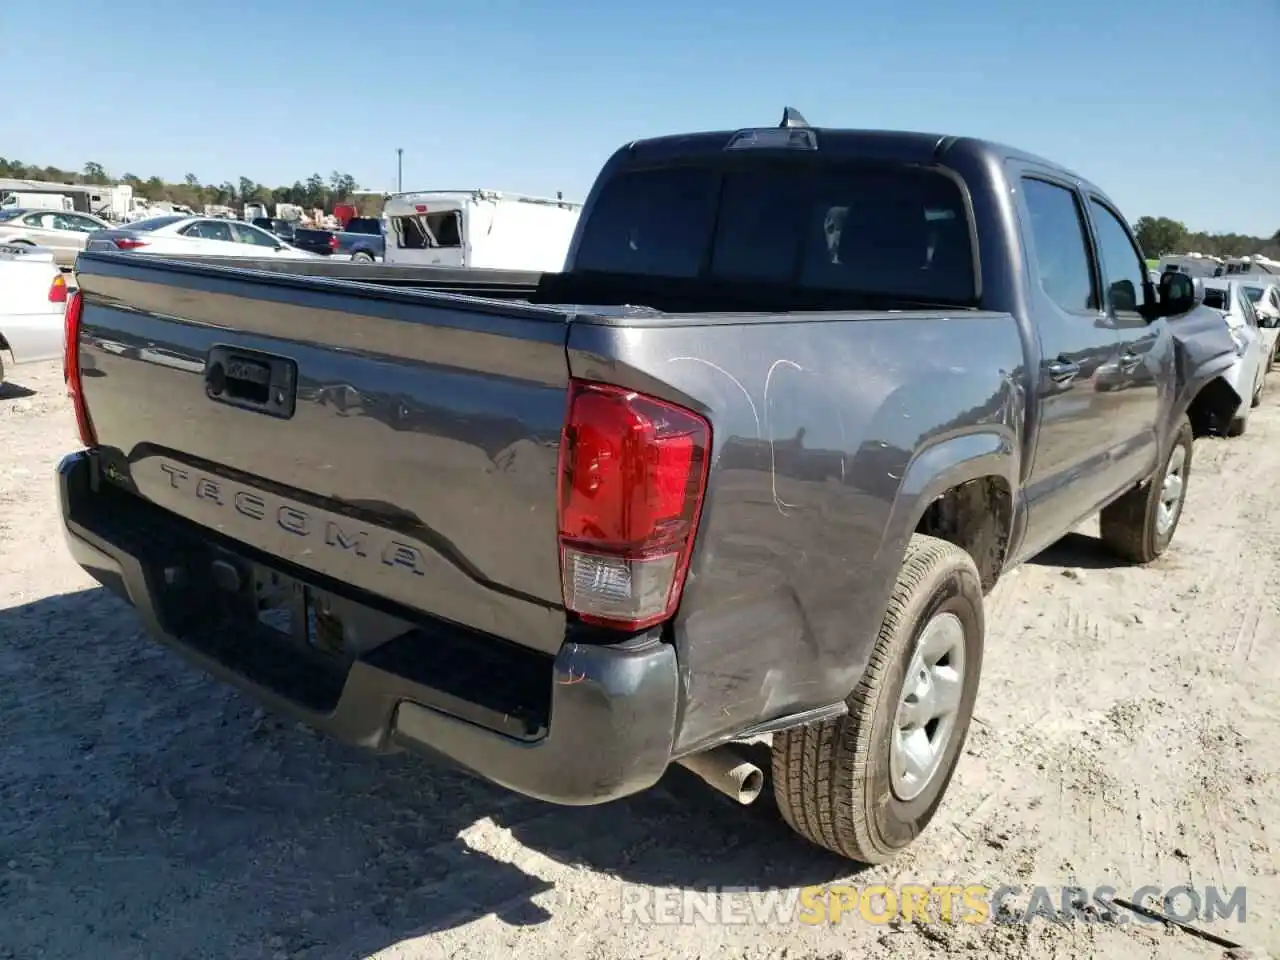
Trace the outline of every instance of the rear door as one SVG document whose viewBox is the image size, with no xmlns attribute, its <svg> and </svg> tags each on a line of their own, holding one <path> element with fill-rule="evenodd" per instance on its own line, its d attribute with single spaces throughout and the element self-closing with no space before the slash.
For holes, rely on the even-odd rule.
<svg viewBox="0 0 1280 960">
<path fill-rule="evenodd" d="M 275 257 L 283 254 L 282 245 L 279 239 L 263 230 L 246 223 L 230 223 L 233 236 L 242 249 L 239 255 L 246 256 Z"/>
<path fill-rule="evenodd" d="M 1111 470 L 1112 422 L 1120 406 L 1114 386 L 1119 382 L 1122 340 L 1114 326 L 1102 320 L 1099 276 L 1088 233 L 1083 197 L 1073 183 L 1029 166 L 1014 165 L 1019 176 L 1019 212 L 1030 274 L 1029 304 L 1041 342 L 1041 365 L 1036 378 L 1041 407 L 1039 427 L 1028 487 L 1029 513 L 1026 547 L 1035 553 L 1098 507 L 1115 488 Z"/>
<path fill-rule="evenodd" d="M 231 222 L 224 220 L 205 219 L 196 221 L 178 230 L 179 235 L 197 241 L 199 254 L 214 256 L 244 256 L 245 248 L 236 242 L 231 229 Z"/>
<path fill-rule="evenodd" d="M 1110 326 L 1120 338 L 1121 350 L 1114 382 L 1107 385 L 1115 394 L 1112 456 L 1119 486 L 1146 476 L 1153 469 L 1158 453 L 1157 431 L 1163 405 L 1173 401 L 1161 392 L 1173 384 L 1174 347 L 1167 321 L 1163 318 L 1148 322 L 1142 311 L 1147 307 L 1146 261 L 1124 220 L 1103 197 L 1089 196 L 1089 209 L 1102 279 L 1101 322 Z"/>
<path fill-rule="evenodd" d="M 467 265 L 464 244 L 463 212 L 456 203 L 448 204 L 416 204 L 414 209 L 397 212 L 390 217 L 390 229 L 386 241 L 385 262 L 411 265 L 415 264 L 462 267 Z"/>
</svg>

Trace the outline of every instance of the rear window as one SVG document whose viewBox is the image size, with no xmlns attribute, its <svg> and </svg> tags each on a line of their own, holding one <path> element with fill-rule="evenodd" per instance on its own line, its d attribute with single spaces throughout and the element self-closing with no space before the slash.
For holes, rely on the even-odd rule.
<svg viewBox="0 0 1280 960">
<path fill-rule="evenodd" d="M 972 301 L 975 291 L 974 264 L 966 206 L 958 184 L 938 172 L 911 167 L 760 165 L 728 170 L 689 166 L 621 172 L 604 186 L 584 227 L 574 269 L 622 275 L 755 282 L 814 290 L 852 291 L 957 303 Z"/>
<path fill-rule="evenodd" d="M 360 233 L 374 235 L 381 233 L 381 221 L 376 218 L 352 218 L 345 228 L 347 232 Z"/>
</svg>

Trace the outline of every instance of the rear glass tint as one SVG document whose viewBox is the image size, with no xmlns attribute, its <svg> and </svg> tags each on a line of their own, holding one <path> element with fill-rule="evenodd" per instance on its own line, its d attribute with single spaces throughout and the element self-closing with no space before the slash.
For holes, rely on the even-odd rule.
<svg viewBox="0 0 1280 960">
<path fill-rule="evenodd" d="M 968 302 L 976 292 L 968 213 L 958 184 L 938 172 L 911 167 L 765 164 L 722 172 L 712 167 L 684 166 L 622 172 L 604 186 L 584 226 L 575 269 L 626 275 L 767 283 L 813 290 L 854 291 L 933 300 Z"/>
</svg>

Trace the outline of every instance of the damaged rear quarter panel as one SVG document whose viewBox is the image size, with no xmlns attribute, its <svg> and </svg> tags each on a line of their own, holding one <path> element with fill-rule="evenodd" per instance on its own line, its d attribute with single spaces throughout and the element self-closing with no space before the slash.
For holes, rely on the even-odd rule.
<svg viewBox="0 0 1280 960">
<path fill-rule="evenodd" d="M 991 464 L 1016 486 L 1024 355 L 1019 329 L 1007 313 L 959 313 L 760 315 L 687 318 L 636 315 L 611 324 L 573 323 L 567 349 L 572 376 L 621 384 L 698 409 L 712 422 L 713 448 L 708 491 L 683 600 L 672 630 L 680 664 L 683 700 L 677 753 L 725 739 L 755 723 L 843 701 L 865 669 L 910 532 L 946 477 Z M 938 455 L 919 455 L 939 443 Z"/>
</svg>

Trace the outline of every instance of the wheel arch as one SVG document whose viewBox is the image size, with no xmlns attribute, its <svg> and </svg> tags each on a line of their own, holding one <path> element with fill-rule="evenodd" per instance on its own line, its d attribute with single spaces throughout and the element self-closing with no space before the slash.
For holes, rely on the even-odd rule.
<svg viewBox="0 0 1280 960">
<path fill-rule="evenodd" d="M 926 448 L 913 457 L 904 472 L 890 520 L 897 533 L 894 545 L 895 551 L 904 553 L 911 534 L 922 533 L 950 542 L 969 552 L 978 568 L 985 593 L 993 588 L 1004 568 L 1014 531 L 1016 482 L 1019 462 L 1013 437 L 1003 431 L 984 430 L 954 436 Z"/>
</svg>

